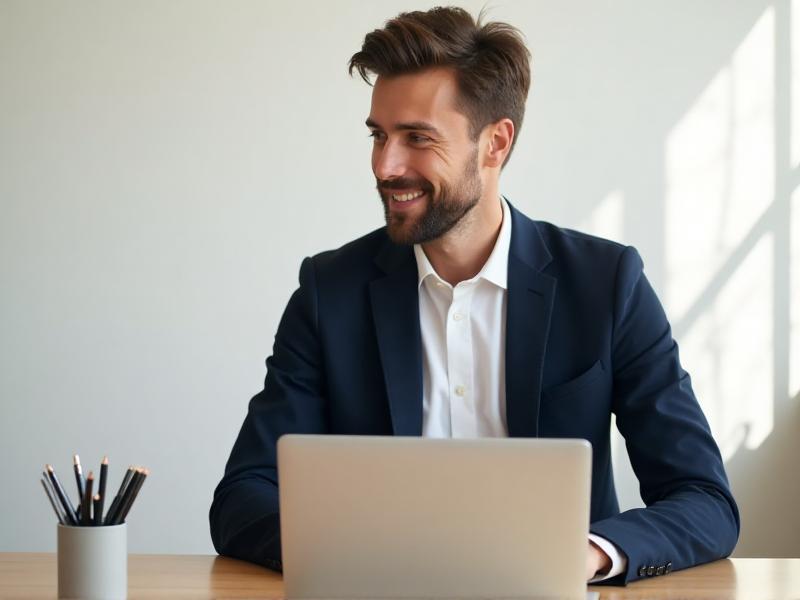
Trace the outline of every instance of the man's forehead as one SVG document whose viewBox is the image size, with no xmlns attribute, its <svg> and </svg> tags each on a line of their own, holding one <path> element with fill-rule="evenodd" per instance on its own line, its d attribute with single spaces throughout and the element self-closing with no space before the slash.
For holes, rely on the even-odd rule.
<svg viewBox="0 0 800 600">
<path fill-rule="evenodd" d="M 421 72 L 387 77 L 381 76 L 376 79 L 373 89 L 369 120 L 373 123 L 385 128 L 391 128 L 397 124 L 412 122 L 429 123 L 437 127 L 444 127 L 458 125 L 467 118 L 457 109 L 458 95 L 458 88 L 455 75 L 450 69 L 426 69 Z"/>
</svg>

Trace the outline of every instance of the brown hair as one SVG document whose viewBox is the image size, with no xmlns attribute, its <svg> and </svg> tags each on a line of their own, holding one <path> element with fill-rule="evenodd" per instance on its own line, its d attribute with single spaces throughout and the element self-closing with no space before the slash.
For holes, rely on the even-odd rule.
<svg viewBox="0 0 800 600">
<path fill-rule="evenodd" d="M 455 71 L 461 97 L 459 107 L 470 120 L 471 136 L 476 141 L 484 126 L 509 117 L 514 124 L 515 134 L 509 157 L 523 120 L 526 100 L 530 84 L 530 55 L 520 31 L 511 25 L 500 22 L 481 23 L 482 13 L 476 22 L 466 10 L 456 7 L 437 7 L 430 10 L 402 13 L 387 22 L 383 29 L 377 29 L 366 35 L 361 50 L 352 56 L 349 63 L 349 74 L 356 70 L 370 86 L 369 74 L 388 77 L 412 73 L 433 67 L 447 67 Z"/>
</svg>

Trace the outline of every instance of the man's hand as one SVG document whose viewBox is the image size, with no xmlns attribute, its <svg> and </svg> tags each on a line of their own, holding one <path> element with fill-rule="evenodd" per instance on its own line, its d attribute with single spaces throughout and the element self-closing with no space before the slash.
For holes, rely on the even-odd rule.
<svg viewBox="0 0 800 600">
<path fill-rule="evenodd" d="M 587 556 L 586 579 L 588 581 L 600 574 L 606 573 L 610 570 L 612 565 L 610 557 L 601 549 L 597 545 L 590 541 L 589 544 L 589 551 Z"/>
</svg>

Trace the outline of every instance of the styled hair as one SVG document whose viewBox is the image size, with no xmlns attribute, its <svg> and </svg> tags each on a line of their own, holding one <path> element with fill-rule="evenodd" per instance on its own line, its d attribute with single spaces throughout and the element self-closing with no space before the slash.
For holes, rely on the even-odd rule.
<svg viewBox="0 0 800 600">
<path fill-rule="evenodd" d="M 380 77 L 390 77 L 414 73 L 435 67 L 451 68 L 455 73 L 460 95 L 457 108 L 469 119 L 471 139 L 477 140 L 484 126 L 508 117 L 514 124 L 515 135 L 507 159 L 511 153 L 523 120 L 526 100 L 530 84 L 530 55 L 520 31 L 511 25 L 500 22 L 482 23 L 482 13 L 476 21 L 466 10 L 456 7 L 437 7 L 430 10 L 402 13 L 387 22 L 383 28 L 366 34 L 361 50 L 352 56 L 349 63 L 349 72 L 352 77 L 354 69 L 371 86 L 370 74 Z"/>
</svg>

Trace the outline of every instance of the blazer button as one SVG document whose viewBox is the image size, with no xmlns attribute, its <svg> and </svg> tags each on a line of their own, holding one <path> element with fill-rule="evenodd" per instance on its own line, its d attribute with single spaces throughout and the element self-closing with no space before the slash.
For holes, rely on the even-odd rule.
<svg viewBox="0 0 800 600">
<path fill-rule="evenodd" d="M 668 562 L 665 566 L 665 574 L 667 574 L 671 572 L 672 570 L 672 562 Z"/>
<path fill-rule="evenodd" d="M 638 570 L 638 574 L 641 578 L 642 577 L 646 576 L 647 572 L 647 567 L 645 566 L 640 566 L 640 567 Z"/>
<path fill-rule="evenodd" d="M 665 566 L 663 565 L 661 565 L 657 567 L 656 571 L 656 575 L 659 576 L 663 575 L 665 571 Z"/>
<path fill-rule="evenodd" d="M 651 565 L 647 567 L 647 576 L 653 576 L 655 572 L 655 566 Z"/>
</svg>

